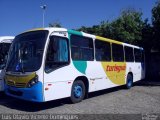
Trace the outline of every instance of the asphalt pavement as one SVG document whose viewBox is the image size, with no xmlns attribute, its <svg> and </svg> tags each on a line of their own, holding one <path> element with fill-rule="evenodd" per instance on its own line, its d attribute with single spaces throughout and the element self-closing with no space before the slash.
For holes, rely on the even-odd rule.
<svg viewBox="0 0 160 120">
<path fill-rule="evenodd" d="M 84 100 L 80 103 L 72 104 L 69 101 L 69 99 L 65 99 L 55 100 L 49 102 L 43 103 L 37 103 L 25 101 L 17 99 L 7 96 L 2 93 L 0 93 L 0 113 L 3 114 L 13 113 L 16 114 L 69 114 L 160 114 L 160 84 L 158 83 L 151 83 L 142 82 L 135 84 L 132 88 L 128 90 L 123 87 L 118 87 L 97 92 L 91 93 L 89 94 L 89 98 Z"/>
</svg>

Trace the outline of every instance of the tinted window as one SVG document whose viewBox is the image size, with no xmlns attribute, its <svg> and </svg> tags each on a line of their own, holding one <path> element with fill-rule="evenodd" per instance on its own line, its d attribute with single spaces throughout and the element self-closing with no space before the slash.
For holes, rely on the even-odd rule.
<svg viewBox="0 0 160 120">
<path fill-rule="evenodd" d="M 110 43 L 98 40 L 95 40 L 95 56 L 97 61 L 111 61 L 111 50 Z"/>
<path fill-rule="evenodd" d="M 5 65 L 7 58 L 8 53 L 10 45 L 12 44 L 10 43 L 0 43 L 0 69 L 2 69 Z"/>
<path fill-rule="evenodd" d="M 131 47 L 124 46 L 126 47 L 124 47 L 125 51 L 125 58 L 126 62 L 133 62 L 134 61 L 133 48 Z"/>
<path fill-rule="evenodd" d="M 66 38 L 59 37 L 53 36 L 50 39 L 50 41 L 47 52 L 46 63 L 45 70 L 46 72 L 50 72 L 50 71 L 62 66 L 63 66 L 69 63 L 69 56 L 68 43 Z"/>
<path fill-rule="evenodd" d="M 113 61 L 118 62 L 124 61 L 124 57 L 123 46 L 121 45 L 116 44 L 112 44 L 112 53 Z"/>
<path fill-rule="evenodd" d="M 93 40 L 90 38 L 88 38 L 80 36 L 75 35 L 71 35 L 71 55 L 73 60 L 76 60 L 89 61 L 93 60 L 94 57 L 92 56 L 94 56 L 93 51 Z"/>
<path fill-rule="evenodd" d="M 142 50 L 138 49 L 135 48 L 134 50 L 135 62 L 141 62 L 142 60 Z"/>
<path fill-rule="evenodd" d="M 41 67 L 42 59 L 44 48 L 48 34 L 48 31 L 42 30 L 38 30 L 40 31 L 33 31 L 24 33 L 17 36 L 16 37 L 14 40 L 12 46 L 11 44 L 10 52 L 8 56 L 8 60 L 7 71 L 22 72 L 32 72 L 37 70 Z"/>
</svg>

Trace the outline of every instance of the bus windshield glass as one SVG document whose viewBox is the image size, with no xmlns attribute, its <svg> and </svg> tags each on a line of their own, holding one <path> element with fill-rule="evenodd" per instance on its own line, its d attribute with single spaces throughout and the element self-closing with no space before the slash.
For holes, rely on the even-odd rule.
<svg viewBox="0 0 160 120">
<path fill-rule="evenodd" d="M 5 66 L 6 62 L 9 49 L 11 43 L 0 43 L 0 69 L 1 69 Z"/>
<path fill-rule="evenodd" d="M 17 36 L 13 42 L 12 46 L 11 47 L 8 60 L 7 67 L 6 71 L 19 72 L 31 72 L 35 71 L 39 69 L 41 65 L 44 48 L 46 40 L 48 35 L 48 31 L 44 30 L 41 30 L 37 31 L 33 31 L 21 34 Z"/>
</svg>

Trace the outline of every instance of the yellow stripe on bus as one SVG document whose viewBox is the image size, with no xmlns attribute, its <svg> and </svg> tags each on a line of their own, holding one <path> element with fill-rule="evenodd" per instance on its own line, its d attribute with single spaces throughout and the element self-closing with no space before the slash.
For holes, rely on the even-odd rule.
<svg viewBox="0 0 160 120">
<path fill-rule="evenodd" d="M 98 36 L 96 36 L 96 39 L 108 42 L 112 43 L 121 44 L 123 43 L 115 40 L 114 40 L 102 37 Z"/>
<path fill-rule="evenodd" d="M 25 32 L 37 31 L 40 30 L 44 30 L 44 28 L 35 28 L 37 29 L 32 29 Z"/>
<path fill-rule="evenodd" d="M 41 30 L 46 30 L 43 28 L 35 28 L 37 29 L 33 29 L 22 32 L 21 34 L 28 32 L 36 31 Z"/>
</svg>

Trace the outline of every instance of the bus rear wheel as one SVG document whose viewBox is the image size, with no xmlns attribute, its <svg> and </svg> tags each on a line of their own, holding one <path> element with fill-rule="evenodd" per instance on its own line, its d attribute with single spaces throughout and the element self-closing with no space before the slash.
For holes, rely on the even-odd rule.
<svg viewBox="0 0 160 120">
<path fill-rule="evenodd" d="M 84 99 L 85 95 L 85 86 L 83 82 L 84 81 L 78 80 L 77 80 L 73 83 L 71 93 L 71 97 L 70 98 L 72 103 L 76 103 L 80 102 Z"/>
<path fill-rule="evenodd" d="M 128 74 L 127 77 L 126 88 L 129 89 L 133 86 L 133 76 L 130 74 Z"/>
</svg>

